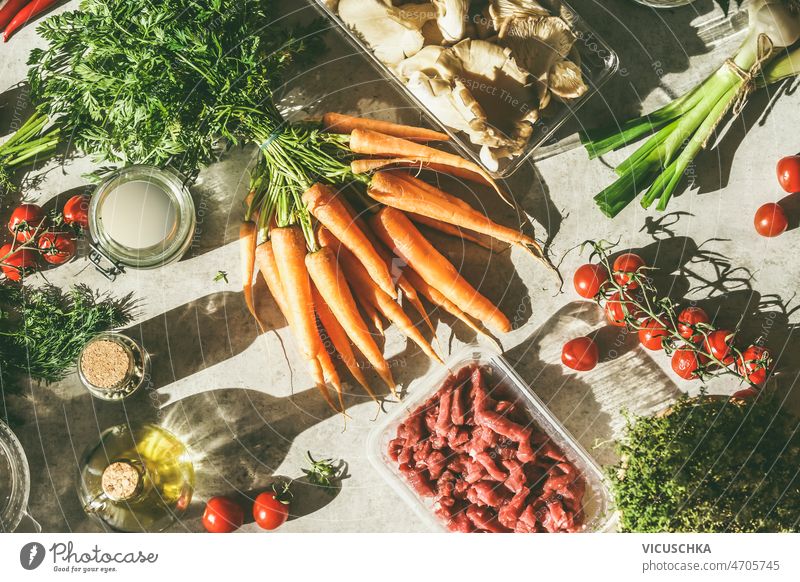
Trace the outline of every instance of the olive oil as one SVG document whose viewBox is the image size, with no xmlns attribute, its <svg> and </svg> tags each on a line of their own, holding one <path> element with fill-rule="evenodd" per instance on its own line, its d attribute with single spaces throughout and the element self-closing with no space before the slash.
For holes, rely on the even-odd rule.
<svg viewBox="0 0 800 582">
<path fill-rule="evenodd" d="M 187 447 L 172 433 L 155 425 L 148 424 L 132 430 L 125 424 L 103 431 L 99 442 L 85 451 L 79 471 L 78 492 L 86 512 L 104 522 L 113 529 L 126 532 L 161 531 L 175 521 L 187 508 L 191 500 L 194 484 L 194 470 Z"/>
</svg>

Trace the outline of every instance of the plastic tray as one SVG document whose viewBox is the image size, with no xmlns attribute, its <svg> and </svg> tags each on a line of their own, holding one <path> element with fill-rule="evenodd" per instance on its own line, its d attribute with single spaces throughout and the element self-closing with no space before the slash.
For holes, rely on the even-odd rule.
<svg viewBox="0 0 800 582">
<path fill-rule="evenodd" d="M 501 386 L 525 406 L 533 425 L 542 430 L 573 464 L 579 470 L 586 482 L 583 511 L 585 516 L 583 532 L 598 532 L 609 531 L 614 526 L 615 516 L 611 508 L 611 496 L 600 468 L 576 440 L 553 415 L 543 403 L 500 355 L 479 346 L 469 346 L 448 360 L 447 365 L 426 375 L 410 386 L 410 395 L 370 433 L 367 443 L 367 456 L 375 468 L 390 485 L 434 532 L 444 532 L 448 531 L 433 511 L 432 500 L 419 497 L 401 476 L 394 461 L 387 455 L 388 443 L 396 436 L 398 427 L 410 414 L 437 391 L 450 373 L 473 363 L 488 367 L 491 371 L 492 386 Z"/>
<path fill-rule="evenodd" d="M 468 137 L 443 125 L 406 87 L 393 73 L 389 68 L 376 58 L 371 50 L 336 14 L 323 0 L 314 0 L 313 5 L 336 25 L 344 37 L 360 52 L 364 54 L 381 75 L 392 83 L 413 103 L 421 110 L 443 131 L 450 135 L 456 148 L 479 164 L 491 174 L 498 178 L 508 177 L 536 152 L 537 148 L 549 141 L 558 129 L 588 100 L 606 83 L 617 70 L 619 66 L 617 54 L 597 33 L 588 26 L 574 10 L 564 2 L 562 15 L 569 23 L 578 40 L 575 45 L 581 55 L 581 66 L 585 81 L 589 88 L 586 94 L 568 104 L 558 104 L 554 102 L 548 109 L 557 109 L 553 116 L 546 116 L 536 124 L 533 135 L 522 153 L 515 158 L 501 162 L 501 166 L 497 172 L 493 172 L 482 163 L 479 156 L 480 147 L 471 143 Z"/>
</svg>

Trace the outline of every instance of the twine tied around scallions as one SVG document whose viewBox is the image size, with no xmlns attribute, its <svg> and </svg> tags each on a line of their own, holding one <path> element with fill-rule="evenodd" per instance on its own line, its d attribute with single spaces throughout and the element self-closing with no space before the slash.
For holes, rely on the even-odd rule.
<svg viewBox="0 0 800 582">
<path fill-rule="evenodd" d="M 770 59 L 774 51 L 774 44 L 768 35 L 762 33 L 758 35 L 757 46 L 757 58 L 749 70 L 742 69 L 733 58 L 727 59 L 723 65 L 728 68 L 741 79 L 742 83 L 735 98 L 730 105 L 731 112 L 734 117 L 738 117 L 744 108 L 750 95 L 756 88 L 756 79 L 762 72 L 763 67 Z M 714 135 L 720 123 L 724 118 L 724 114 L 718 120 L 702 144 L 702 148 L 706 149 L 710 137 Z"/>
<path fill-rule="evenodd" d="M 657 209 L 663 212 L 690 165 L 701 150 L 705 149 L 729 112 L 738 117 L 755 88 L 800 74 L 800 0 L 753 0 L 748 4 L 749 26 L 745 39 L 734 56 L 728 59 L 703 82 L 682 96 L 652 113 L 606 128 L 581 132 L 581 139 L 592 159 L 627 146 L 652 133 L 635 152 L 616 167 L 617 180 L 594 197 L 595 202 L 604 214 L 613 218 L 646 189 L 640 204 L 646 209 L 657 201 Z"/>
</svg>

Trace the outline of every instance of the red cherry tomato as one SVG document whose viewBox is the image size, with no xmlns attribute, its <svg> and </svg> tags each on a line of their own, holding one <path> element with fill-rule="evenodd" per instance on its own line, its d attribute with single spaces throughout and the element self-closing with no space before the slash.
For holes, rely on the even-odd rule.
<svg viewBox="0 0 800 582">
<path fill-rule="evenodd" d="M 694 343 L 698 342 L 704 335 L 697 330 L 697 326 L 701 324 L 710 324 L 710 318 L 704 310 L 698 307 L 689 307 L 680 312 L 678 319 L 677 330 L 682 337 Z"/>
<path fill-rule="evenodd" d="M 795 155 L 782 158 L 777 165 L 777 171 L 778 181 L 783 189 L 789 193 L 795 193 L 800 192 L 800 156 Z"/>
<path fill-rule="evenodd" d="M 608 281 L 609 277 L 608 272 L 604 266 L 600 264 L 585 264 L 578 268 L 575 273 L 573 281 L 576 292 L 582 297 L 589 299 L 593 298 L 597 295 L 604 284 Z"/>
<path fill-rule="evenodd" d="M 89 195 L 74 195 L 64 204 L 63 212 L 64 222 L 68 224 L 75 224 L 86 230 L 89 225 L 89 218 L 88 218 L 90 199 Z"/>
<path fill-rule="evenodd" d="M 561 360 L 564 365 L 574 370 L 581 371 L 587 371 L 593 369 L 597 364 L 599 360 L 599 352 L 597 344 L 592 338 L 586 337 L 581 337 L 569 341 L 563 345 Z"/>
<path fill-rule="evenodd" d="M 639 287 L 639 283 L 635 281 L 631 281 L 632 275 L 636 273 L 641 267 L 645 266 L 645 262 L 639 255 L 632 253 L 626 253 L 616 258 L 613 264 L 614 276 L 615 281 L 621 286 L 631 290 L 635 289 Z"/>
<path fill-rule="evenodd" d="M 673 371 L 682 378 L 689 380 L 698 378 L 697 371 L 699 366 L 707 361 L 705 357 L 687 349 L 678 349 L 673 354 L 671 364 Z"/>
<path fill-rule="evenodd" d="M 8 227 L 9 231 L 13 234 L 18 242 L 27 242 L 32 238 L 37 230 L 37 228 L 40 233 L 46 222 L 46 216 L 43 209 L 39 206 L 34 204 L 21 204 L 13 211 L 9 220 Z"/>
<path fill-rule="evenodd" d="M 29 274 L 34 271 L 37 264 L 36 252 L 29 248 L 22 248 L 15 251 L 11 255 L 12 248 L 12 244 L 5 244 L 0 249 L 0 259 L 2 263 L 1 267 L 3 272 L 10 281 L 20 281 L 24 275 Z"/>
<path fill-rule="evenodd" d="M 753 398 L 757 396 L 759 392 L 752 388 L 746 388 L 748 389 L 743 389 L 736 392 L 732 394 L 731 399 L 740 400 L 747 400 Z"/>
<path fill-rule="evenodd" d="M 755 345 L 751 345 L 743 352 L 742 357 L 737 363 L 737 367 L 740 374 L 746 377 L 749 382 L 756 386 L 760 386 L 765 383 L 773 362 L 770 353 L 766 348 Z"/>
<path fill-rule="evenodd" d="M 623 298 L 619 292 L 614 292 L 608 299 L 605 306 L 606 317 L 610 324 L 621 327 L 626 326 L 625 316 L 627 310 L 627 315 L 636 319 L 642 314 L 640 312 L 628 297 Z"/>
<path fill-rule="evenodd" d="M 218 496 L 210 498 L 206 505 L 202 520 L 204 526 L 207 531 L 211 533 L 229 533 L 236 530 L 243 524 L 244 518 L 244 511 L 240 505 L 227 497 Z"/>
<path fill-rule="evenodd" d="M 253 509 L 253 515 L 256 522 L 261 528 L 268 530 L 272 530 L 276 529 L 285 523 L 288 518 L 289 512 L 289 503 L 280 500 L 278 494 L 274 492 L 265 492 L 260 494 L 256 497 Z"/>
<path fill-rule="evenodd" d="M 47 262 L 54 265 L 59 265 L 67 262 L 74 257 L 76 250 L 76 242 L 74 236 L 70 233 L 52 232 L 46 232 L 39 237 L 38 245 L 42 258 Z"/>
<path fill-rule="evenodd" d="M 775 237 L 785 232 L 788 227 L 788 219 L 784 210 L 778 203 L 768 203 L 761 206 L 757 211 L 754 218 L 754 225 L 757 232 L 764 237 Z"/>
<path fill-rule="evenodd" d="M 730 343 L 733 335 L 731 331 L 722 329 L 723 330 L 716 330 L 708 334 L 703 342 L 704 350 L 725 365 L 731 365 L 734 361 L 734 357 Z"/>
<path fill-rule="evenodd" d="M 669 336 L 668 332 L 662 324 L 653 319 L 647 319 L 642 325 L 638 332 L 640 343 L 647 349 L 655 351 L 663 349 L 663 338 Z"/>
</svg>

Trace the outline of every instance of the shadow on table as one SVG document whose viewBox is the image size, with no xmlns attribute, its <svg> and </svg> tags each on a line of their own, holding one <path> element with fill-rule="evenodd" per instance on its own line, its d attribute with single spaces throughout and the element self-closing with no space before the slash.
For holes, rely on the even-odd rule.
<svg viewBox="0 0 800 582">
<path fill-rule="evenodd" d="M 580 443 L 603 465 L 616 462 L 612 441 L 619 436 L 624 420 L 620 411 L 626 409 L 637 414 L 652 413 L 682 394 L 679 389 L 644 350 L 637 347 L 636 334 L 628 334 L 618 328 L 611 328 L 606 324 L 602 310 L 591 302 L 578 301 L 566 305 L 554 314 L 529 340 L 504 355 L 517 372 Z M 561 348 L 566 340 L 601 332 L 605 336 L 600 343 L 603 364 L 588 372 L 577 373 L 566 368 L 560 362 Z"/>
<path fill-rule="evenodd" d="M 180 437 L 190 448 L 194 457 L 196 480 L 196 494 L 188 512 L 177 528 L 200 529 L 200 524 L 193 522 L 201 517 L 205 500 L 214 495 L 228 495 L 251 501 L 259 493 L 289 479 L 277 473 L 296 437 L 318 423 L 335 415 L 320 396 L 316 389 L 305 390 L 288 397 L 275 397 L 259 391 L 236 388 L 214 390 L 186 397 L 165 409 L 160 424 Z M 302 490 L 307 497 L 301 504 L 293 507 L 293 514 L 304 515 L 317 510 L 334 499 L 337 493 L 336 488 L 320 488 L 310 492 L 314 487 L 299 475 L 291 479 L 293 489 Z"/>
<path fill-rule="evenodd" d="M 247 309 L 242 292 L 223 291 L 211 294 L 177 307 L 126 329 L 125 333 L 139 341 L 151 356 L 151 381 L 153 389 L 158 389 L 222 362 L 244 351 L 256 340 L 259 332 L 257 325 Z M 267 330 L 278 329 L 286 324 L 270 296 L 262 287 L 264 282 L 259 279 L 256 287 L 259 297 L 258 312 Z"/>
<path fill-rule="evenodd" d="M 601 127 L 643 114 L 642 101 L 656 89 L 662 89 L 672 98 L 680 96 L 664 83 L 664 76 L 689 70 L 691 57 L 709 52 L 709 48 L 692 24 L 699 16 L 711 13 L 714 9 L 714 0 L 697 0 L 692 5 L 672 10 L 658 10 L 636 4 L 630 0 L 609 0 L 603 3 L 585 0 L 571 0 L 570 4 L 580 15 L 616 52 L 620 61 L 620 70 L 601 90 L 600 94 L 592 98 L 577 112 L 577 119 L 567 125 L 571 131 Z"/>
</svg>

